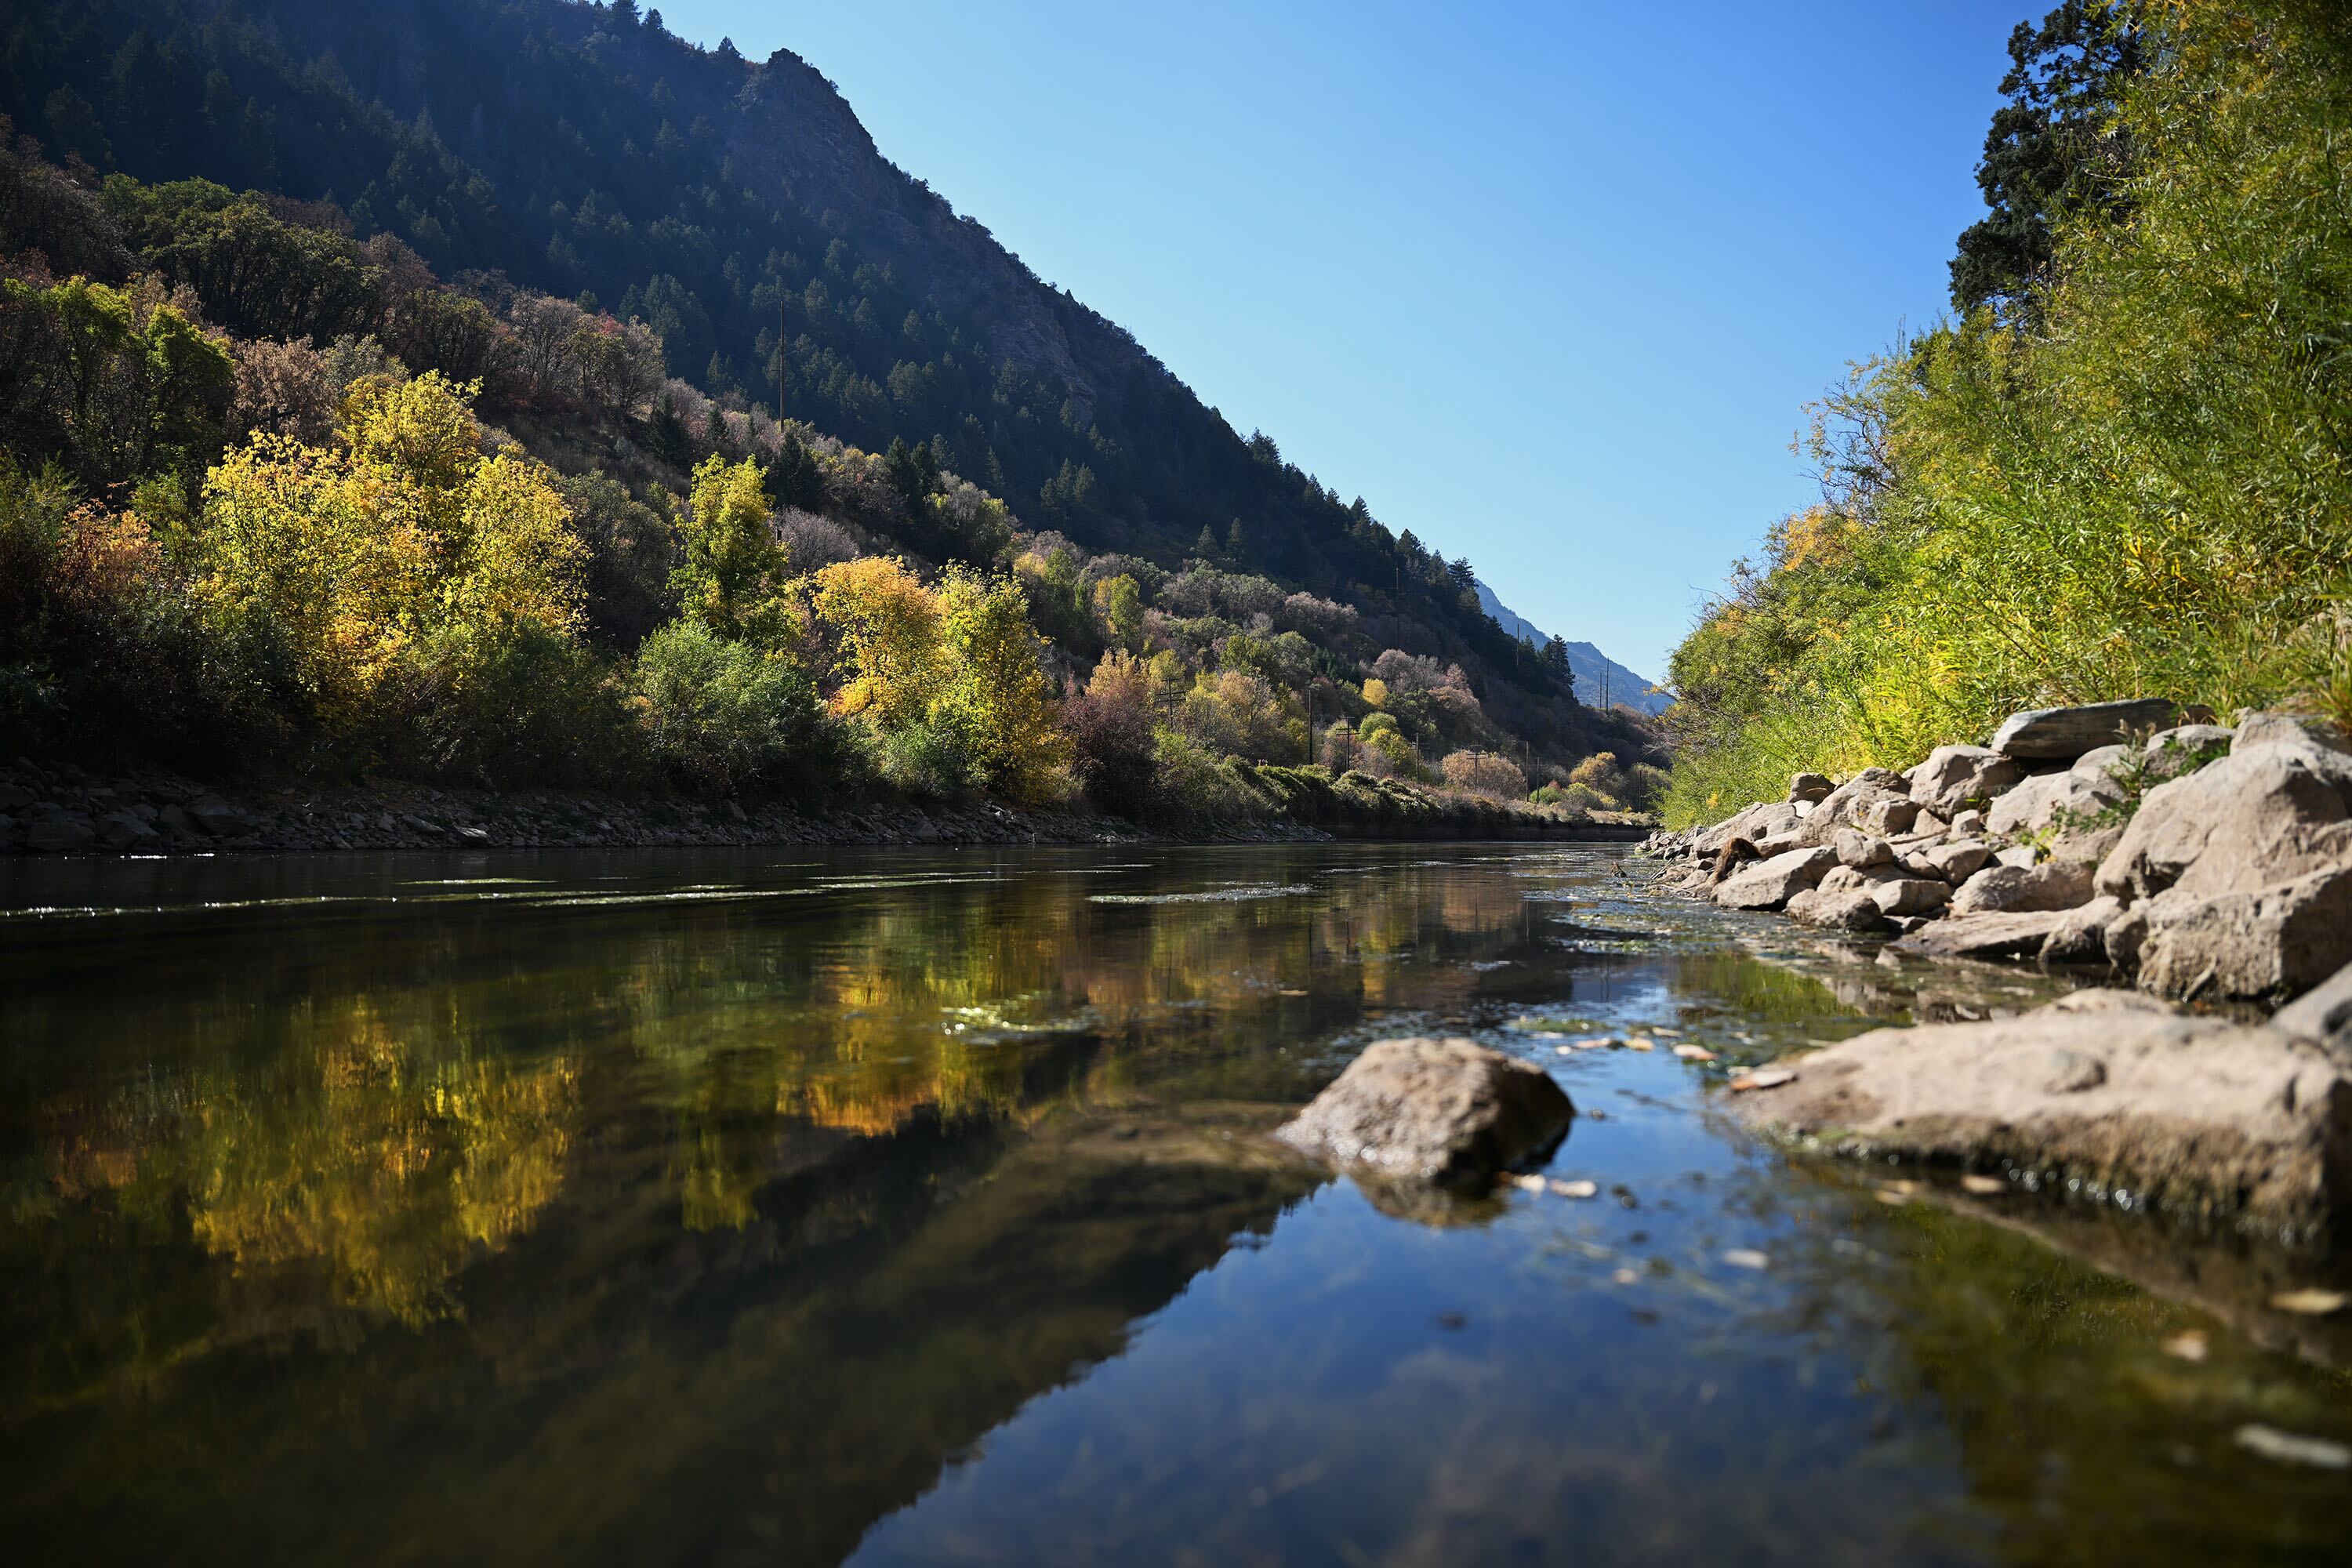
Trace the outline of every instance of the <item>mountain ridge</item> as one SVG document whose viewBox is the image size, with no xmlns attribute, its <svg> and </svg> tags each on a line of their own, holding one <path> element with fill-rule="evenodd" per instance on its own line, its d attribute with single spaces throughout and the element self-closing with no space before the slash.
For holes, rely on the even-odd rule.
<svg viewBox="0 0 2352 1568">
<path fill-rule="evenodd" d="M 1673 704 L 1673 697 L 1654 689 L 1654 683 L 1612 659 L 1591 643 L 1563 639 L 1580 700 L 1597 700 L 1604 707 L 1622 703 L 1647 715 L 1658 715 Z M 1542 646 L 1551 636 L 1503 604 L 1483 578 L 1475 585 L 1481 605 L 1506 633 L 1523 642 Z"/>
</svg>

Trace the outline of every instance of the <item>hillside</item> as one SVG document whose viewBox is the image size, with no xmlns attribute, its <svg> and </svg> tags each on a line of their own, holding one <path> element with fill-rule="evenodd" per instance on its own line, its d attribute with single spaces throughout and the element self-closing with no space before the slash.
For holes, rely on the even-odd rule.
<svg viewBox="0 0 2352 1568">
<path fill-rule="evenodd" d="M 111 0 L 16 12 L 0 95 L 19 132 L 0 200 L 8 331 L 24 365 L 5 419 L 17 621 L 0 645 L 0 699 L 43 744 L 278 757 L 310 766 L 458 770 L 478 780 L 622 773 L 692 787 L 983 789 L 1038 799 L 1075 787 L 1115 810 L 1246 810 L 1266 793 L 1231 767 L 1301 765 L 1516 796 L 1546 781 L 1570 805 L 1622 806 L 1655 787 L 1651 736 L 1574 700 L 1566 645 L 1525 646 L 1484 612 L 1467 561 L 1447 562 L 1227 426 L 1122 331 L 1034 278 L 972 221 L 881 158 L 845 102 L 805 61 L 691 47 L 630 6 L 440 0 L 373 9 Z M 394 517 L 422 553 L 362 563 Z M 421 459 L 405 430 L 424 424 L 471 454 Z M 94 551 L 123 563 L 94 600 L 81 562 Z M 509 494 L 487 519 L 476 491 L 494 479 Z"/>
<path fill-rule="evenodd" d="M 1200 557 L 1356 605 L 1388 644 L 1462 665 L 1504 721 L 1558 750 L 1580 750 L 1537 666 L 1476 605 L 1466 562 L 1450 563 L 1284 460 L 1271 437 L 1238 435 L 1119 328 L 1038 279 L 971 217 L 881 157 L 849 106 L 812 65 L 783 50 L 761 62 L 685 44 L 631 5 L 425 0 L 375 7 L 318 6 L 288 0 L 46 0 L 13 9 L 0 108 L 52 149 L 152 181 L 198 176 L 342 205 L 358 238 L 393 233 L 450 279 L 493 271 L 510 284 L 593 302 L 659 332 L 668 372 L 783 411 L 868 451 L 928 441 L 941 464 L 1002 495 L 1022 517 L 1090 550 L 1133 552 L 1171 569 Z"/>
</svg>

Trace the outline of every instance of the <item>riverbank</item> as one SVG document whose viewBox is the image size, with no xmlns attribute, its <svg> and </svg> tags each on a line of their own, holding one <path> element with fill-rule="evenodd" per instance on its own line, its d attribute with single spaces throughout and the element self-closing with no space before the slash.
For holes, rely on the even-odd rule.
<svg viewBox="0 0 2352 1568">
<path fill-rule="evenodd" d="M 1641 824 L 1600 822 L 1575 812 L 1449 795 L 1350 773 L 1332 779 L 1321 770 L 1256 768 L 1249 772 L 1267 805 L 1259 819 L 1144 824 L 1083 807 L 1028 807 L 999 801 L 710 800 L 684 796 L 634 798 L 595 792 L 467 790 L 392 781 L 326 782 L 286 778 L 226 784 L 203 781 L 159 770 L 99 775 L 74 765 L 22 758 L 0 765 L 0 855 L 90 854 L 127 855 L 529 847 L 678 847 L 783 845 L 1060 844 L 1196 841 L 1314 842 L 1343 838 L 1632 841 L 1648 830 Z"/>
<path fill-rule="evenodd" d="M 1647 839 L 1645 853 L 1673 861 L 1663 884 L 1729 909 L 1781 913 L 1804 927 L 1875 940 L 1898 958 L 2033 963 L 2099 987 L 2021 1017 L 1892 1027 L 1771 1066 L 1748 1078 L 1738 1116 L 1763 1132 L 1830 1152 L 1950 1164 L 2085 1192 L 2126 1208 L 2152 1206 L 2305 1244 L 2352 1241 L 2352 749 L 2339 731 L 2284 713 L 2245 713 L 2230 728 L 2158 699 L 2014 714 L 1984 746 L 1942 746 L 1904 773 L 1874 767 L 1843 782 L 1799 773 L 1780 803 L 1754 803 L 1721 822 Z"/>
</svg>

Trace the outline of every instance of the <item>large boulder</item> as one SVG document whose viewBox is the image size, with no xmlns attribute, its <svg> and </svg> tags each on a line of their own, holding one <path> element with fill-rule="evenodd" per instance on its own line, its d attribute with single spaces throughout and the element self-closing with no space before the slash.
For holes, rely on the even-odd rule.
<svg viewBox="0 0 2352 1568">
<path fill-rule="evenodd" d="M 2014 1019 L 1882 1029 L 1779 1065 L 1797 1075 L 1781 1088 L 1739 1096 L 1732 1111 L 1758 1130 L 1843 1152 L 2019 1167 L 2076 1189 L 2308 1240 L 2343 1225 L 2352 1185 L 2352 1069 L 2318 1046 L 2273 1028 L 2120 1007 L 2046 1009 Z"/>
<path fill-rule="evenodd" d="M 2254 890 L 2352 862 L 2352 758 L 2342 757 L 2295 731 L 2249 745 L 2242 732 L 2231 755 L 2153 788 L 2096 873 L 2097 890 L 2130 900 L 2147 899 L 2171 889 L 2199 899 Z"/>
<path fill-rule="evenodd" d="M 1556 1143 L 1576 1112 L 1568 1096 L 1542 1068 L 1465 1038 L 1408 1037 L 1373 1043 L 1276 1136 L 1289 1144 L 1339 1164 L 1397 1182 L 1453 1185 L 1477 1184 Z"/>
<path fill-rule="evenodd" d="M 1952 898 L 1951 908 L 1956 915 L 2070 910 L 2089 901 L 2093 894 L 2091 868 L 2076 862 L 2053 861 L 2023 867 L 2002 865 L 1989 866 L 1968 879 Z"/>
<path fill-rule="evenodd" d="M 1753 864 L 1725 879 L 1715 889 L 1715 901 L 1727 908 L 1763 910 L 1781 908 L 1794 894 L 1812 888 L 1837 861 L 1833 851 L 1826 847 L 1799 848 Z"/>
<path fill-rule="evenodd" d="M 2179 713 L 2175 704 L 2163 699 L 2139 699 L 2017 712 L 2002 723 L 1991 738 L 1990 748 L 2004 755 L 2027 762 L 2072 762 L 2098 747 L 2126 742 L 2134 731 L 2147 731 L 2176 724 Z"/>
<path fill-rule="evenodd" d="M 1969 806 L 1982 806 L 2022 779 L 2024 770 L 2017 761 L 1990 748 L 1967 745 L 1937 746 L 1927 759 L 1907 772 L 1911 797 L 1927 809 L 1948 818 Z"/>
<path fill-rule="evenodd" d="M 2144 989 L 2165 995 L 2256 997 L 2295 994 L 2318 984 L 2352 960 L 2352 859 L 2293 881 L 2200 900 L 2176 888 L 2145 904 L 2146 931 L 2139 947 L 2139 983 Z"/>
</svg>

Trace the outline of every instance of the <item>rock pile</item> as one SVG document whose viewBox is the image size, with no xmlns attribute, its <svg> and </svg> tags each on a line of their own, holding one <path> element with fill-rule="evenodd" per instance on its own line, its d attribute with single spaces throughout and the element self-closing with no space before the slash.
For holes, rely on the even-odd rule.
<svg viewBox="0 0 2352 1568">
<path fill-rule="evenodd" d="M 2352 742 L 2322 726 L 2278 713 L 2251 713 L 2228 729 L 2156 699 L 2017 713 L 1983 745 L 1943 745 L 1905 773 L 1873 767 L 1832 787 L 1818 774 L 1799 774 L 1784 802 L 1756 803 L 1715 826 L 1652 836 L 1645 852 L 1677 862 L 1669 882 L 1733 909 L 1778 910 L 1817 928 L 1898 932 L 1895 949 L 1934 957 L 2019 958 L 2098 965 L 2162 996 L 2281 1000 L 2309 989 L 2352 961 Z"/>
</svg>

